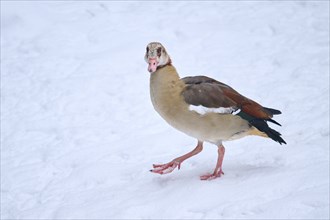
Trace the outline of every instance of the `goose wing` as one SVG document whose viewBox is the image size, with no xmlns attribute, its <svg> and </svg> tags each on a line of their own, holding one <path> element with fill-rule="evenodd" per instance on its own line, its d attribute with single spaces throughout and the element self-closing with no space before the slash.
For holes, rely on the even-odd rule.
<svg viewBox="0 0 330 220">
<path fill-rule="evenodd" d="M 181 79 L 186 85 L 182 92 L 185 102 L 193 108 L 197 106 L 211 112 L 227 113 L 231 114 L 237 110 L 240 110 L 245 113 L 253 117 L 261 119 L 271 119 L 275 112 L 271 112 L 272 109 L 265 108 L 256 102 L 242 95 L 235 90 L 229 86 L 211 78 L 204 76 L 196 76 L 194 77 L 186 77 Z"/>
</svg>

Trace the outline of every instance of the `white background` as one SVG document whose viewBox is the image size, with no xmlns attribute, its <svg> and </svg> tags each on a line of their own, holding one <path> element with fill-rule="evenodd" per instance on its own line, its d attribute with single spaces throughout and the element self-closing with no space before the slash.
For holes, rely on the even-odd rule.
<svg viewBox="0 0 330 220">
<path fill-rule="evenodd" d="M 306 219 L 329 219 L 329 1 L 288 1 L 154 2 L 38 1 L 1 2 L 1 219 L 124 219 L 138 218 L 169 219 Z M 193 149 L 197 141 L 173 129 L 154 111 L 149 98 L 149 74 L 143 58 L 146 45 L 152 41 L 159 41 L 165 46 L 181 76 L 204 74 L 230 85 L 241 93 L 265 106 L 280 109 L 284 114 L 274 117 L 283 127 L 271 126 L 282 133 L 288 144 L 283 146 L 269 139 L 250 137 L 225 143 L 224 176 L 212 181 L 200 181 L 199 176 L 212 171 L 216 163 L 217 148 L 207 143 L 203 152 L 183 163 L 180 171 L 161 176 L 149 172 L 153 163 L 164 163 Z"/>
</svg>

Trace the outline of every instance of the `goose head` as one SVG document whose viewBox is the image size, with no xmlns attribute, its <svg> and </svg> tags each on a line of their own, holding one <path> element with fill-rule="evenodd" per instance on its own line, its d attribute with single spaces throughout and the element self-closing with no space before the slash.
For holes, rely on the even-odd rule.
<svg viewBox="0 0 330 220">
<path fill-rule="evenodd" d="M 171 60 L 163 45 L 161 43 L 157 42 L 152 42 L 147 45 L 146 50 L 145 56 L 144 58 L 145 60 L 148 64 L 148 70 L 151 74 L 152 73 L 156 72 L 157 69 L 162 67 L 166 65 L 171 63 Z"/>
</svg>

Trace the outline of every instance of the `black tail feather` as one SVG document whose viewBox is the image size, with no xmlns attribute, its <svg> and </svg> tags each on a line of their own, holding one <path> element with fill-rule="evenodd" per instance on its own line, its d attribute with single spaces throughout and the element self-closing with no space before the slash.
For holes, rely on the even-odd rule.
<svg viewBox="0 0 330 220">
<path fill-rule="evenodd" d="M 268 121 L 280 126 L 283 126 L 281 124 L 276 121 L 272 119 L 266 119 L 266 121 Z"/>
<path fill-rule="evenodd" d="M 263 107 L 266 111 L 270 112 L 272 115 L 276 115 L 281 114 L 281 111 L 275 109 L 264 107 Z"/>
<path fill-rule="evenodd" d="M 237 115 L 246 120 L 250 123 L 250 125 L 255 127 L 256 128 L 260 131 L 265 133 L 268 137 L 282 145 L 283 144 L 288 144 L 281 138 L 281 134 L 275 130 L 269 127 L 266 121 L 269 121 L 276 124 L 281 125 L 274 120 L 270 119 L 263 120 L 265 119 L 259 119 L 252 116 L 242 111 L 237 114 Z M 276 111 L 278 111 L 277 109 Z"/>
<path fill-rule="evenodd" d="M 249 121 L 251 125 L 255 127 L 259 130 L 267 134 L 267 136 L 271 138 L 273 140 L 279 143 L 280 144 L 285 143 L 283 144 L 288 144 L 281 138 L 281 134 L 275 130 L 269 127 L 265 120 L 259 119 L 255 119 L 250 121 Z"/>
</svg>

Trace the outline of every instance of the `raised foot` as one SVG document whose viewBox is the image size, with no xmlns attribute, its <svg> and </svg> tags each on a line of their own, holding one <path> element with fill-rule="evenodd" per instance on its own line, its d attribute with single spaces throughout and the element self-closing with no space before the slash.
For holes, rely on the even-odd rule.
<svg viewBox="0 0 330 220">
<path fill-rule="evenodd" d="M 212 174 L 208 174 L 200 176 L 200 180 L 213 180 L 213 179 L 221 177 L 221 175 L 224 175 L 224 173 L 221 169 L 220 171 Z"/>
<path fill-rule="evenodd" d="M 177 166 L 179 170 L 180 169 L 180 165 L 181 163 L 177 161 L 171 161 L 171 162 L 164 164 L 157 164 L 159 165 L 153 164 L 153 168 L 155 169 L 150 170 L 150 172 L 157 173 L 163 175 L 161 174 L 166 174 L 172 172 Z"/>
</svg>

